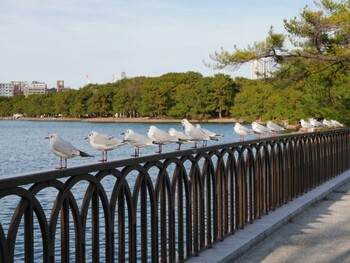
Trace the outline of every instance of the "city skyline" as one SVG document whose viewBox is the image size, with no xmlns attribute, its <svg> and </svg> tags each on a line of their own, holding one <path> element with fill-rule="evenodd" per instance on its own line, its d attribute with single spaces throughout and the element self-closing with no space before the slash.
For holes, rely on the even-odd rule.
<svg viewBox="0 0 350 263">
<path fill-rule="evenodd" d="M 75 0 L 71 1 L 55 0 L 48 2 L 41 0 L 18 1 L 0 0 L 2 8 L 0 10 L 0 46 L 2 53 L 0 67 L 0 82 L 4 83 L 16 80 L 41 81 L 47 83 L 49 88 L 56 87 L 56 80 L 64 80 L 66 86 L 77 89 L 86 85 L 86 73 L 93 83 L 106 83 L 112 80 L 113 73 L 119 79 L 122 72 L 126 72 L 127 77 L 145 76 L 156 77 L 171 72 L 196 71 L 207 77 L 220 73 L 251 78 L 251 65 L 246 65 L 237 71 L 213 70 L 205 66 L 203 61 L 211 63 L 209 55 L 223 48 L 231 52 L 236 44 L 240 49 L 266 38 L 270 26 L 274 26 L 275 32 L 283 32 L 283 19 L 290 19 L 299 15 L 304 5 L 314 6 L 313 1 L 277 0 L 257 1 L 209 1 L 183 0 L 174 2 L 161 0 L 142 1 L 138 0 L 129 2 L 106 0 Z"/>
</svg>

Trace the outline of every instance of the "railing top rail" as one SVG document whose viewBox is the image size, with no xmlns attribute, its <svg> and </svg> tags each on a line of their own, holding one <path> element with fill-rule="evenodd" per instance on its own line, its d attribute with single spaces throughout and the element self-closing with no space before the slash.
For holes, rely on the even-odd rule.
<svg viewBox="0 0 350 263">
<path fill-rule="evenodd" d="M 283 134 L 259 139 L 249 140 L 241 142 L 236 142 L 221 144 L 216 144 L 211 146 L 201 147 L 194 149 L 189 149 L 144 156 L 135 158 L 127 158 L 105 163 L 95 163 L 90 165 L 78 166 L 61 170 L 52 170 L 36 172 L 37 173 L 4 176 L 0 180 L 0 190 L 18 186 L 47 181 L 55 179 L 71 177 L 83 174 L 87 174 L 92 172 L 108 170 L 114 169 L 118 167 L 122 167 L 140 164 L 141 163 L 151 162 L 173 158 L 176 158 L 213 151 L 230 148 L 246 146 L 262 143 L 271 142 L 278 140 L 290 138 L 301 138 L 306 136 L 310 136 L 323 134 L 323 135 L 339 133 L 346 133 L 350 132 L 350 128 L 344 128 L 340 129 L 303 133 L 297 133 Z"/>
</svg>

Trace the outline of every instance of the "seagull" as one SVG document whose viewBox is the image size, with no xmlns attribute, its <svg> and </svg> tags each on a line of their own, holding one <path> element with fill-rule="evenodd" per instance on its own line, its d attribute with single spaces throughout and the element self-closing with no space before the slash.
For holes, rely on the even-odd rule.
<svg viewBox="0 0 350 263">
<path fill-rule="evenodd" d="M 175 130 L 177 129 L 171 128 L 168 131 L 168 132 L 171 136 L 175 136 L 178 140 L 176 143 L 179 145 L 177 150 L 180 150 L 182 144 L 191 142 L 190 137 L 186 134 L 183 132 Z"/>
<path fill-rule="evenodd" d="M 338 127 L 343 127 L 344 125 L 339 122 L 335 120 L 330 120 L 333 125 L 333 126 Z"/>
<path fill-rule="evenodd" d="M 158 144 L 159 146 L 159 151 L 156 153 L 161 153 L 162 151 L 162 145 L 172 142 L 177 142 L 178 140 L 175 136 L 171 136 L 168 132 L 165 131 L 160 129 L 153 125 L 152 124 L 149 128 L 148 133 L 148 137 L 152 140 L 154 144 Z"/>
<path fill-rule="evenodd" d="M 300 123 L 303 128 L 307 128 L 309 133 L 310 130 L 311 131 L 313 131 L 314 126 L 308 122 L 302 119 L 301 118 Z"/>
<path fill-rule="evenodd" d="M 272 121 L 268 121 L 267 124 L 267 128 L 268 128 L 270 132 L 278 132 L 284 130 L 285 130 L 285 129 L 277 124 L 273 123 Z"/>
<path fill-rule="evenodd" d="M 123 141 L 110 135 L 106 134 L 101 134 L 95 131 L 91 131 L 85 139 L 89 139 L 91 147 L 94 149 L 102 152 L 102 157 L 101 162 L 107 162 L 108 155 L 108 151 L 115 149 L 124 144 L 126 143 Z"/>
<path fill-rule="evenodd" d="M 67 159 L 73 158 L 78 156 L 83 157 L 93 157 L 93 156 L 89 154 L 79 150 L 76 148 L 69 142 L 65 140 L 60 136 L 57 134 L 53 134 L 44 138 L 49 140 L 49 147 L 52 152 L 57 156 L 60 157 L 60 167 L 56 168 L 57 169 L 66 169 L 67 167 Z M 66 165 L 62 166 L 62 159 L 64 159 Z"/>
<path fill-rule="evenodd" d="M 186 119 L 184 119 L 181 121 L 181 125 L 182 125 L 184 129 L 186 134 L 190 137 L 191 140 L 195 142 L 194 148 L 198 147 L 197 146 L 197 142 L 200 141 L 204 141 L 202 142 L 209 141 L 210 139 L 210 137 L 200 129 L 197 128 L 193 125 Z"/>
<path fill-rule="evenodd" d="M 322 122 L 323 125 L 329 127 L 333 127 L 334 126 L 332 122 L 328 120 L 324 119 Z"/>
<path fill-rule="evenodd" d="M 309 121 L 309 123 L 315 127 L 323 127 L 324 125 L 316 119 L 312 118 L 310 118 Z"/>
<path fill-rule="evenodd" d="M 245 136 L 249 135 L 250 134 L 254 134 L 253 130 L 250 129 L 244 126 L 239 123 L 235 123 L 234 127 L 234 131 L 238 134 L 240 135 L 240 141 L 243 141 Z"/>
<path fill-rule="evenodd" d="M 154 146 L 153 141 L 150 139 L 140 134 L 135 132 L 131 129 L 127 129 L 121 134 L 125 136 L 124 139 L 124 141 L 129 145 L 133 147 L 134 147 L 134 157 L 138 157 L 139 155 L 139 148 L 144 147 L 150 146 Z"/>
<path fill-rule="evenodd" d="M 202 128 L 200 124 L 196 124 L 196 128 L 200 129 L 201 130 L 207 135 L 211 138 L 209 139 L 212 140 L 217 141 L 219 138 L 224 137 L 224 134 L 220 134 L 212 132 L 212 131 Z"/>
<path fill-rule="evenodd" d="M 252 130 L 256 133 L 258 133 L 258 138 L 260 138 L 262 133 L 270 132 L 268 131 L 270 130 L 266 127 L 256 122 L 254 122 L 250 125 L 252 125 Z"/>
</svg>

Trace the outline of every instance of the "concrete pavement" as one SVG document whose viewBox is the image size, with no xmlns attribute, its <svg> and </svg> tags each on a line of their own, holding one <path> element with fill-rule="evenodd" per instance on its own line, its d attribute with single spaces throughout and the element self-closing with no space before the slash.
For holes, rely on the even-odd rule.
<svg viewBox="0 0 350 263">
<path fill-rule="evenodd" d="M 279 208 L 258 220 L 255 220 L 253 224 L 246 226 L 244 230 L 239 230 L 235 234 L 216 244 L 212 248 L 202 252 L 198 257 L 191 258 L 188 262 L 219 262 L 252 263 L 262 262 L 267 263 L 294 262 L 322 263 L 335 262 L 350 262 L 350 170 L 329 181 L 287 204 Z"/>
</svg>

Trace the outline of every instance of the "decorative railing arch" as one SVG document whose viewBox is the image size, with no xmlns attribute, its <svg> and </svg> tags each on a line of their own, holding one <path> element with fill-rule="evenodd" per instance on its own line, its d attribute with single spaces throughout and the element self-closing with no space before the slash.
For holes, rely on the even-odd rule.
<svg viewBox="0 0 350 263">
<path fill-rule="evenodd" d="M 225 238 L 272 211 L 348 169 L 350 165 L 350 129 L 333 130 L 303 134 L 296 133 L 249 141 L 220 144 L 202 148 L 179 151 L 71 168 L 64 170 L 57 170 L 0 179 L 0 262 L 8 263 L 19 261 L 34 262 L 181 262 L 211 247 L 216 242 Z"/>
</svg>

